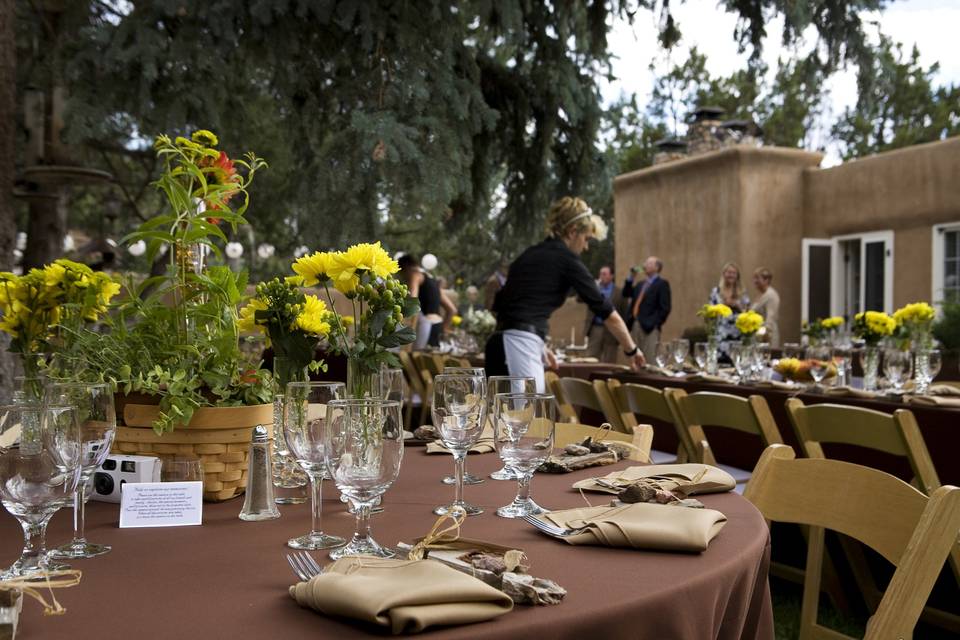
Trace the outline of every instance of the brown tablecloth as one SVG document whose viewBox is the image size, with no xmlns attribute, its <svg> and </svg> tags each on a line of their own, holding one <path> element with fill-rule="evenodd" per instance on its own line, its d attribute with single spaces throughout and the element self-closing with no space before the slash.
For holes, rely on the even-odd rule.
<svg viewBox="0 0 960 640">
<path fill-rule="evenodd" d="M 835 396 L 745 385 L 707 382 L 697 382 L 647 373 L 618 372 L 610 374 L 593 374 L 594 379 L 612 377 L 624 382 L 633 382 L 661 388 L 671 387 L 683 389 L 688 393 L 707 391 L 726 393 L 742 396 L 761 395 L 766 399 L 784 442 L 793 447 L 802 456 L 796 435 L 786 413 L 785 402 L 789 397 L 797 397 L 806 404 L 830 403 L 857 406 L 892 414 L 896 409 L 909 409 L 914 413 L 942 484 L 960 485 L 960 466 L 955 463 L 955 454 L 960 446 L 960 409 L 904 403 L 885 398 L 876 399 Z M 733 430 L 704 427 L 710 444 L 720 462 L 747 469 L 753 469 L 763 449 L 759 438 Z M 909 481 L 913 475 L 905 458 L 854 446 L 829 444 L 824 447 L 826 456 L 881 469 Z M 654 448 L 663 451 L 675 451 L 678 445 L 674 425 L 654 424 Z"/>
<path fill-rule="evenodd" d="M 295 581 L 284 558 L 286 540 L 309 529 L 308 505 L 283 506 L 281 519 L 253 524 L 238 520 L 243 498 L 205 506 L 202 527 L 118 530 L 118 505 L 90 502 L 86 537 L 92 541 L 114 545 L 111 554 L 74 563 L 84 573 L 81 585 L 57 593 L 68 614 L 43 618 L 32 601 L 25 602 L 19 638 L 51 640 L 135 637 L 143 640 L 177 638 L 330 638 L 384 635 L 379 630 L 329 618 L 297 606 L 286 590 Z M 516 484 L 489 480 L 485 484 L 466 488 L 466 499 L 481 505 L 488 511 L 467 521 L 462 535 L 523 549 L 530 557 L 534 575 L 553 578 L 570 592 L 559 606 L 521 607 L 491 622 L 426 632 L 430 638 L 504 639 L 522 637 L 563 638 L 622 638 L 655 640 L 773 638 L 772 617 L 768 585 L 769 539 L 767 527 L 757 509 L 737 494 L 704 495 L 701 500 L 730 519 L 703 555 L 647 552 L 597 547 L 574 547 L 541 535 L 525 523 L 496 517 L 492 510 L 512 500 Z M 450 456 L 426 456 L 421 448 L 409 447 L 399 482 L 386 494 L 384 514 L 373 517 L 373 537 L 386 545 L 423 535 L 435 519 L 430 509 L 452 497 L 453 489 L 438 480 L 453 469 Z M 537 475 L 532 484 L 534 498 L 549 508 L 581 506 L 584 499 L 569 486 L 592 473 L 587 470 L 564 475 Z M 347 537 L 352 532 L 353 520 L 327 485 L 324 530 Z M 6 565 L 19 553 L 20 529 L 5 511 L 0 518 L 0 557 Z M 56 544 L 69 538 L 70 512 L 56 513 L 47 538 Z M 470 458 L 469 470 L 486 475 L 499 466 L 496 456 L 484 455 Z M 605 496 L 589 495 L 594 504 L 602 504 Z M 314 555 L 326 563 L 324 551 Z"/>
</svg>

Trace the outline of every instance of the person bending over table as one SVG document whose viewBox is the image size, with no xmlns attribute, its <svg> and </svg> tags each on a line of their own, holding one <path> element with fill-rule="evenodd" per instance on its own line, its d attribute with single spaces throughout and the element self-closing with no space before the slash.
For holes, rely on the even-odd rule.
<svg viewBox="0 0 960 640">
<path fill-rule="evenodd" d="M 505 286 L 497 293 L 494 304 L 497 320 L 497 329 L 485 345 L 485 367 L 488 375 L 517 375 L 535 378 L 538 391 L 544 391 L 544 362 L 556 369 L 556 361 L 552 353 L 545 349 L 544 340 L 547 335 L 550 315 L 564 303 L 571 288 L 603 322 L 637 369 L 645 363 L 644 357 L 631 337 L 622 318 L 604 296 L 579 256 L 586 249 L 591 238 L 603 239 L 606 235 L 606 225 L 581 198 L 565 197 L 551 205 L 547 221 L 548 238 L 526 250 L 511 264 Z"/>
</svg>

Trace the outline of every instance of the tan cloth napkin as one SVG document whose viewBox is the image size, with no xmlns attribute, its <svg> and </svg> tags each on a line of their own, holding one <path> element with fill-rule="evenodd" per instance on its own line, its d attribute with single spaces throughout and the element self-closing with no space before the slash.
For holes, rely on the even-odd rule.
<svg viewBox="0 0 960 640">
<path fill-rule="evenodd" d="M 584 532 L 562 538 L 572 545 L 586 544 L 670 551 L 703 552 L 725 524 L 727 518 L 721 513 L 711 509 L 696 509 L 649 503 L 637 503 L 616 507 L 591 507 L 549 512 L 539 516 L 560 527 L 571 528 L 588 527 Z"/>
<path fill-rule="evenodd" d="M 715 466 L 698 463 L 685 463 L 683 464 L 637 465 L 613 472 L 601 478 L 591 478 L 579 481 L 572 486 L 576 489 L 616 494 L 621 490 L 603 484 L 619 487 L 626 487 L 644 478 L 657 478 L 666 489 L 673 490 L 679 487 L 685 495 L 691 495 L 732 491 L 736 486 L 736 481 L 729 473 Z M 605 484 L 597 483 L 598 479 Z"/>
<path fill-rule="evenodd" d="M 937 396 L 955 396 L 960 397 L 960 387 L 955 386 L 948 384 L 938 383 L 940 384 L 932 384 L 928 389 L 928 395 Z"/>
<path fill-rule="evenodd" d="M 733 381 L 729 378 L 721 375 L 715 375 L 704 373 L 695 373 L 688 376 L 687 380 L 694 382 L 705 382 L 726 383 L 730 383 Z"/>
<path fill-rule="evenodd" d="M 579 363 L 588 364 L 599 363 L 599 359 L 595 357 L 591 356 L 576 356 L 572 357 L 567 357 L 566 362 L 573 364 Z"/>
<path fill-rule="evenodd" d="M 486 426 L 476 444 L 468 450 L 468 453 L 481 454 L 490 453 L 495 451 L 494 435 L 491 422 L 488 420 Z M 441 453 L 452 453 L 443 445 L 441 440 L 436 440 L 427 444 L 426 451 L 428 454 Z"/>
<path fill-rule="evenodd" d="M 328 566 L 323 574 L 289 587 L 289 593 L 301 606 L 309 607 L 328 615 L 351 618 L 387 627 L 395 634 L 420 632 L 431 626 L 468 624 L 488 620 L 509 612 L 513 606 L 511 598 L 502 592 L 473 577 L 432 560 L 416 561 L 359 556 L 343 558 Z"/>
<path fill-rule="evenodd" d="M 877 398 L 880 394 L 874 392 L 847 386 L 837 386 L 835 387 L 827 387 L 823 390 L 826 395 L 840 397 L 851 397 L 868 399 Z"/>
<path fill-rule="evenodd" d="M 929 406 L 952 407 L 960 407 L 960 397 L 926 395 L 922 396 L 911 395 L 909 396 L 904 396 L 905 401 L 915 404 Z"/>
<path fill-rule="evenodd" d="M 754 386 L 768 388 L 772 388 L 780 390 L 795 391 L 802 391 L 803 386 L 793 382 L 788 381 L 768 380 L 761 380 L 749 383 Z"/>
</svg>

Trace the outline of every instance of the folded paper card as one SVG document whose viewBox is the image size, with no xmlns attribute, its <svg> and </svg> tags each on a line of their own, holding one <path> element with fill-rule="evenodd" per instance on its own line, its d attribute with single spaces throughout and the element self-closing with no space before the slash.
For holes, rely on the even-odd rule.
<svg viewBox="0 0 960 640">
<path fill-rule="evenodd" d="M 725 492 L 736 488 L 736 480 L 727 472 L 715 466 L 697 463 L 684 464 L 636 465 L 601 477 L 585 479 L 574 484 L 572 488 L 583 490 L 617 494 L 628 486 L 647 479 L 657 480 L 664 489 L 688 495 Z"/>
<path fill-rule="evenodd" d="M 572 529 L 583 528 L 582 532 L 561 538 L 572 545 L 596 545 L 668 551 L 699 552 L 706 550 L 711 540 L 720 532 L 727 519 L 721 512 L 710 509 L 695 509 L 648 503 L 637 503 L 623 506 L 609 507 L 605 506 L 571 509 L 541 514 L 540 518 L 560 527 Z"/>
<path fill-rule="evenodd" d="M 432 626 L 468 624 L 492 619 L 510 611 L 514 604 L 509 596 L 477 579 L 432 560 L 401 560 L 357 556 L 342 558 L 327 567 L 323 574 L 290 587 L 289 593 L 301 606 L 309 607 L 328 615 L 350 618 L 390 628 L 393 634 L 420 632 Z"/>
</svg>

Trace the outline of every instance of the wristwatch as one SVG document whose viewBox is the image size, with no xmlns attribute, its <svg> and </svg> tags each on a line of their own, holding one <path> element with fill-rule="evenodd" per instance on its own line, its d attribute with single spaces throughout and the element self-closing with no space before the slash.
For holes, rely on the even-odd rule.
<svg viewBox="0 0 960 640">
<path fill-rule="evenodd" d="M 639 350 L 639 346 L 635 345 L 633 349 L 628 351 L 624 351 L 624 355 L 628 357 L 632 357 L 637 354 Z"/>
</svg>

